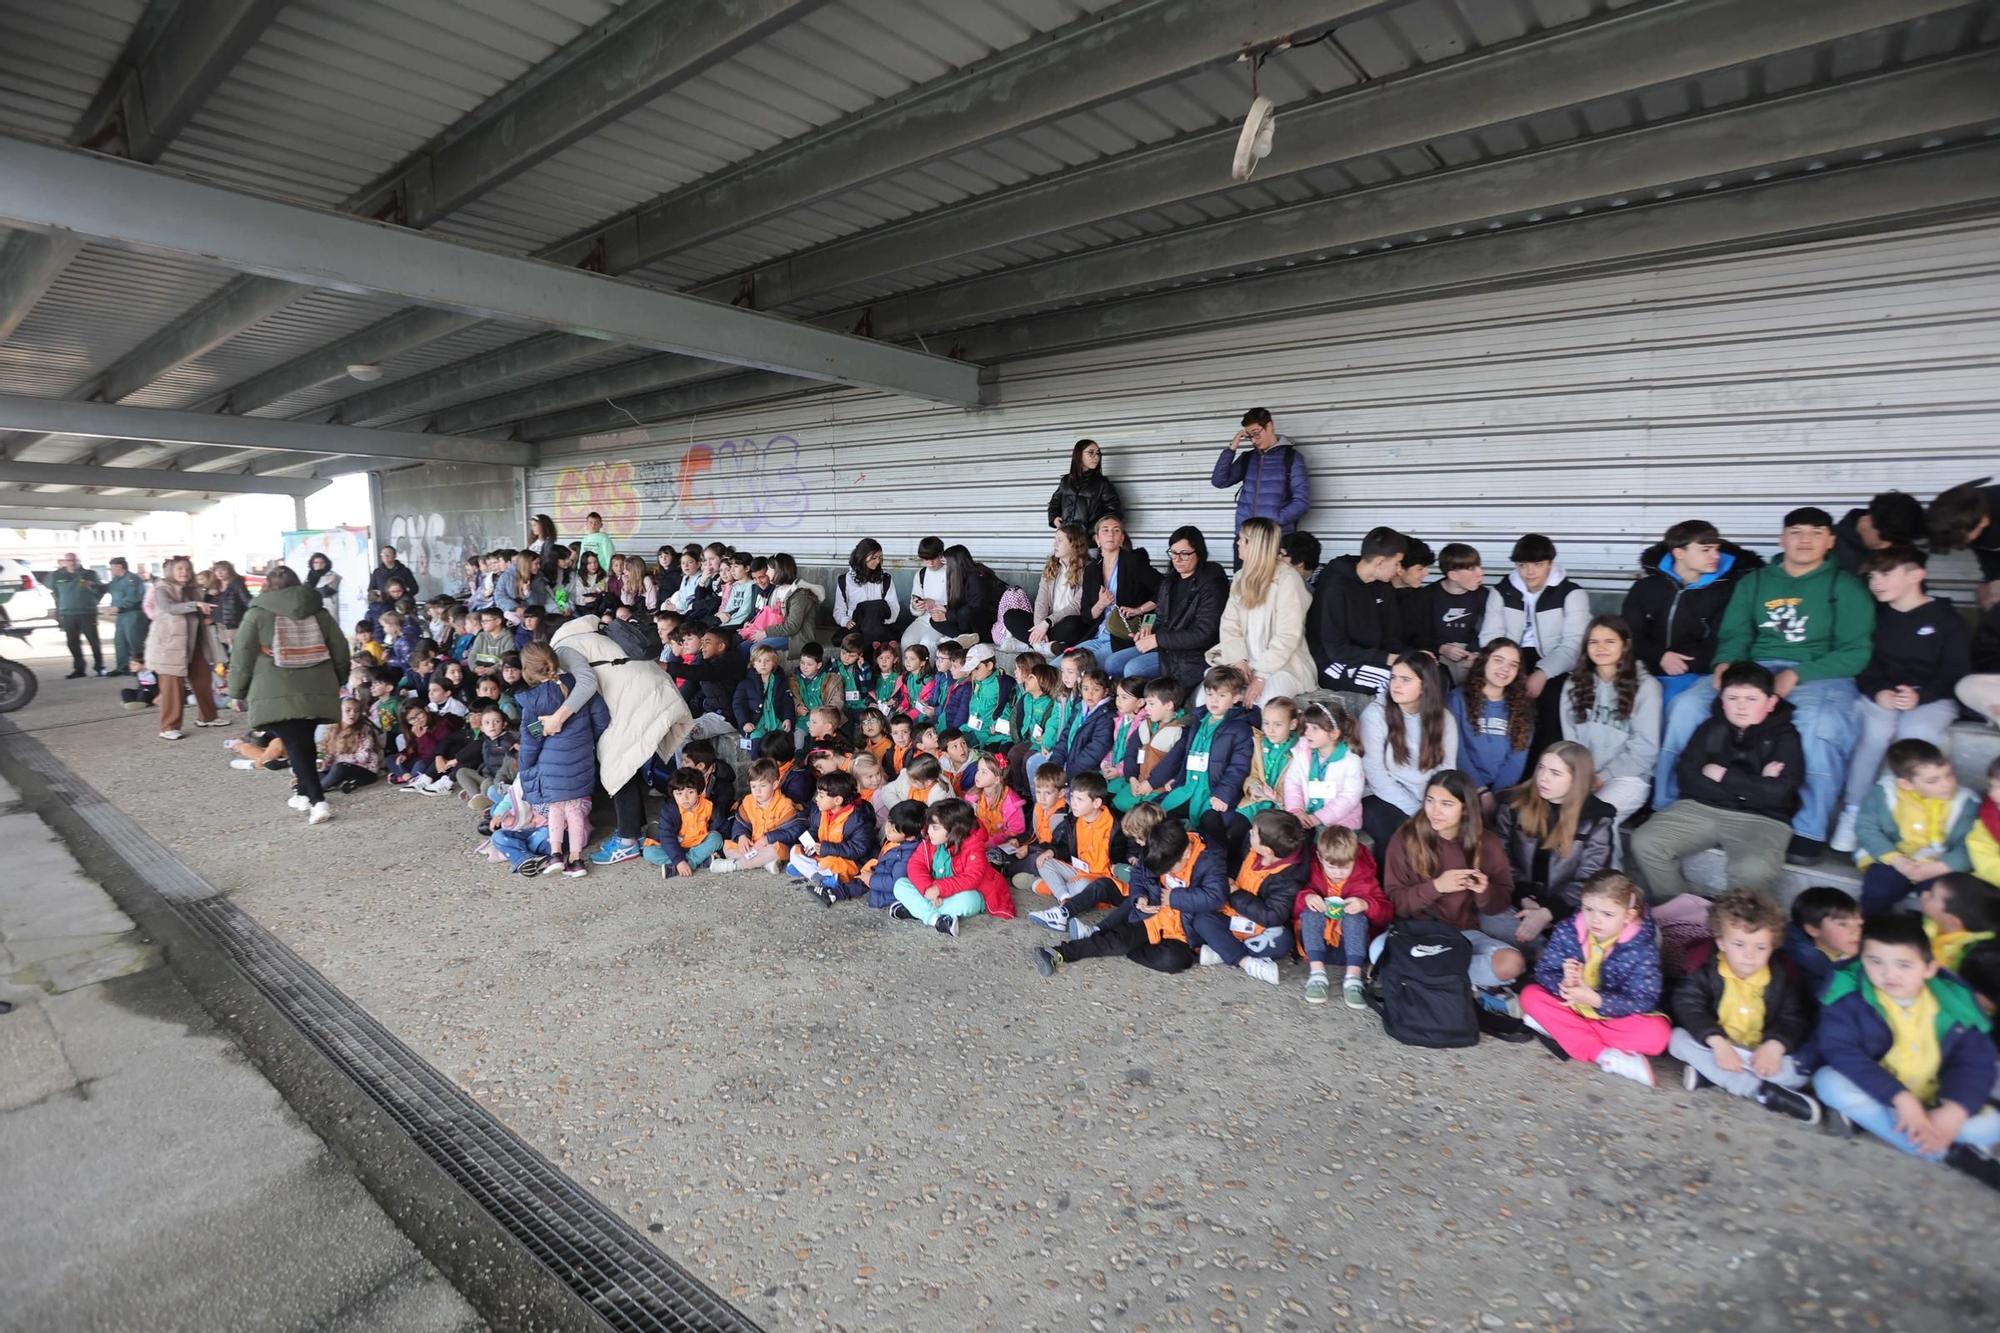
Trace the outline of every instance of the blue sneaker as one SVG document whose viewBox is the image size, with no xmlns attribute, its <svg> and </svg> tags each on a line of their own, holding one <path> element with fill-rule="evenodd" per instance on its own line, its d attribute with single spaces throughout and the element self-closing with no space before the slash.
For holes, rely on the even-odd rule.
<svg viewBox="0 0 2000 1333">
<path fill-rule="evenodd" d="M 614 837 L 606 842 L 589 858 L 592 865 L 607 866 L 638 858 L 642 855 L 642 848 L 637 840 Z"/>
<path fill-rule="evenodd" d="M 804 874 L 788 863 L 783 867 L 782 872 L 785 877 L 796 879 L 805 879 Z"/>
</svg>

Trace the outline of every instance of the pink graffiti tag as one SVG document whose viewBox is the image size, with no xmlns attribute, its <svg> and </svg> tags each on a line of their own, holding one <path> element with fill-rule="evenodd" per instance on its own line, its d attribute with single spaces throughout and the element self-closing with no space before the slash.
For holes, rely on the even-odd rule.
<svg viewBox="0 0 2000 1333">
<path fill-rule="evenodd" d="M 690 445 L 679 462 L 676 494 L 682 521 L 695 532 L 734 531 L 750 534 L 766 530 L 781 531 L 798 527 L 810 509 L 810 492 L 801 470 L 801 446 L 795 437 L 783 433 L 761 441 L 753 438 Z"/>
</svg>

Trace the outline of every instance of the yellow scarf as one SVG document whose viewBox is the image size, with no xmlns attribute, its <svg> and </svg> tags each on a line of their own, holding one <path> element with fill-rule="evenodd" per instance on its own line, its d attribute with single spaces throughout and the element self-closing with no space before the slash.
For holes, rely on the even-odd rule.
<svg viewBox="0 0 2000 1333">
<path fill-rule="evenodd" d="M 1905 856 L 1934 855 L 1947 841 L 1953 798 L 1937 799 L 1925 797 L 1913 790 L 1899 787 L 1891 811 L 1892 821 L 1899 835 L 1896 851 Z"/>
<path fill-rule="evenodd" d="M 1892 1046 L 1879 1063 L 1890 1073 L 1927 1107 L 1938 1094 L 1942 1055 L 1937 1029 L 1939 1003 L 1927 985 L 1917 999 L 1907 1006 L 1884 994 L 1880 1009 L 1891 1031 Z"/>
<path fill-rule="evenodd" d="M 1617 942 L 1617 937 L 1601 942 L 1586 931 L 1584 935 L 1584 956 L 1582 968 L 1582 979 L 1584 987 L 1594 990 L 1599 990 L 1603 963 L 1611 949 Z M 1597 1010 L 1589 1005 L 1575 1005 L 1576 1012 L 1585 1017 L 1594 1019 L 1599 1017 Z"/>
<path fill-rule="evenodd" d="M 1962 931 L 1942 932 L 1935 922 L 1927 918 L 1924 921 L 1924 929 L 1931 942 L 1933 956 L 1940 966 L 1946 969 L 1956 971 L 1966 951 L 1973 945 L 1994 937 L 1993 932 Z"/>
<path fill-rule="evenodd" d="M 1718 957 L 1715 964 L 1723 983 L 1723 993 L 1719 1008 L 1718 1017 L 1725 1033 L 1734 1045 L 1753 1049 L 1762 1042 L 1765 1016 L 1765 993 L 1771 979 L 1770 967 L 1766 964 L 1749 978 L 1739 978 L 1723 958 Z"/>
</svg>

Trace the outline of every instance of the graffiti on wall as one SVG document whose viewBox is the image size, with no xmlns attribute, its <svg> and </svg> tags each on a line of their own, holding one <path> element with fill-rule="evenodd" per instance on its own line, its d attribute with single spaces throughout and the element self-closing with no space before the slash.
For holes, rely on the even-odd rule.
<svg viewBox="0 0 2000 1333">
<path fill-rule="evenodd" d="M 669 459 L 641 462 L 608 462 L 561 470 L 555 479 L 553 515 L 561 532 L 582 531 L 587 513 L 599 512 L 610 535 L 621 539 L 638 532 L 642 516 L 663 525 L 683 527 L 697 534 L 753 535 L 797 529 L 811 511 L 812 494 L 804 472 L 802 447 L 794 435 L 782 434 L 694 443 Z"/>
<path fill-rule="evenodd" d="M 461 512 L 450 516 L 434 511 L 426 513 L 400 512 L 389 515 L 385 542 L 396 547 L 401 558 L 418 578 L 424 589 L 455 595 L 465 589 L 464 562 L 491 548 L 480 512 Z"/>
</svg>

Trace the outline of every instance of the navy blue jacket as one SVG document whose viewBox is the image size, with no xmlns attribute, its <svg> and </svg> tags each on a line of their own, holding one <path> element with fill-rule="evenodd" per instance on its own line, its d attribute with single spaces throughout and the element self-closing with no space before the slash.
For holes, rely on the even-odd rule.
<svg viewBox="0 0 2000 1333">
<path fill-rule="evenodd" d="M 1285 534 L 1293 532 L 1310 507 L 1309 480 L 1303 454 L 1282 434 L 1268 451 L 1223 449 L 1212 470 L 1211 485 L 1221 490 L 1240 484 L 1235 513 L 1235 527 L 1240 530 L 1251 517 L 1266 517 L 1276 520 Z"/>
<path fill-rule="evenodd" d="M 1185 918 L 1205 912 L 1220 912 L 1230 893 L 1226 856 L 1222 847 L 1206 845 L 1191 869 L 1187 886 L 1176 890 L 1172 906 Z M 1161 883 L 1140 857 L 1132 865 L 1128 889 L 1130 900 L 1158 904 L 1161 899 Z"/>
<path fill-rule="evenodd" d="M 1109 700 L 1102 701 L 1084 717 L 1073 736 L 1059 736 L 1051 750 L 1051 758 L 1070 776 L 1098 768 L 1109 753 L 1114 727 L 1115 709 Z"/>
<path fill-rule="evenodd" d="M 919 847 L 927 844 L 923 838 L 904 841 L 884 851 L 869 874 L 867 906 L 885 910 L 895 902 L 894 889 L 897 880 L 907 877 L 910 860 Z"/>
<path fill-rule="evenodd" d="M 876 855 L 880 840 L 875 811 L 871 802 L 857 799 L 852 808 L 845 827 L 845 837 L 838 843 L 819 842 L 813 857 L 834 857 L 852 861 L 858 866 L 864 865 Z M 823 813 L 815 805 L 808 817 L 807 828 L 817 839 Z"/>
<path fill-rule="evenodd" d="M 761 716 L 764 702 L 764 678 L 752 670 L 734 687 L 730 715 L 738 728 L 756 723 Z M 789 730 L 795 726 L 797 717 L 796 701 L 789 679 L 780 665 L 774 668 L 771 676 L 774 714 L 781 730 Z"/>
<path fill-rule="evenodd" d="M 1615 1018 L 1656 1011 L 1664 986 L 1656 932 L 1651 919 L 1641 919 L 1631 937 L 1614 943 L 1603 961 L 1598 989 L 1602 1001 L 1597 1007 L 1600 1017 Z M 1584 917 L 1579 913 L 1553 926 L 1535 969 L 1535 982 L 1551 994 L 1559 996 L 1565 962 L 1584 962 Z"/>
<path fill-rule="evenodd" d="M 1255 748 L 1254 711 L 1240 705 L 1223 718 L 1212 736 L 1208 753 L 1207 777 L 1211 796 L 1232 807 L 1238 803 L 1251 768 Z M 1183 733 L 1175 748 L 1163 756 L 1154 785 L 1158 788 L 1178 787 L 1185 781 L 1187 760 L 1193 738 L 1207 715 L 1204 709 L 1201 713 L 1190 713 L 1183 725 Z M 1190 811 L 1189 818 L 1197 821 L 1205 811 Z"/>
<path fill-rule="evenodd" d="M 1886 1106 L 1907 1088 L 1879 1063 L 1893 1045 L 1890 1028 L 1874 1005 L 1891 1002 L 1876 995 L 1858 967 L 1838 970 L 1824 995 L 1818 1023 L 1808 1048 L 1810 1065 L 1834 1069 Z M 1939 1102 L 1951 1101 L 1975 1114 L 1987 1100 L 1994 1082 L 1996 1054 L 1971 993 L 1956 979 L 1942 973 L 1928 983 L 1941 1003 Z"/>
<path fill-rule="evenodd" d="M 597 783 L 597 741 L 611 721 L 602 693 L 597 695 L 555 735 L 536 735 L 524 726 L 520 739 L 519 768 L 524 798 L 532 805 L 560 800 L 589 799 Z M 566 695 L 554 680 L 531 687 L 520 696 L 524 718 L 536 718 L 559 710 Z M 574 688 L 574 678 L 565 672 L 561 679 L 563 686 Z"/>
</svg>

